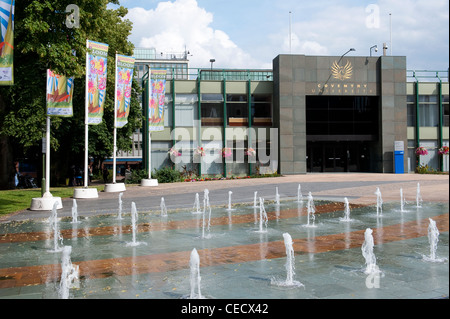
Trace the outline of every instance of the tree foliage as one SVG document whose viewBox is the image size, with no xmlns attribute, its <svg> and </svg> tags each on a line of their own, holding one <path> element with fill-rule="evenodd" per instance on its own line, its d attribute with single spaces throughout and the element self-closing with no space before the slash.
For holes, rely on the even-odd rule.
<svg viewBox="0 0 450 319">
<path fill-rule="evenodd" d="M 46 86 L 46 70 L 50 69 L 59 74 L 75 77 L 73 107 L 74 116 L 69 118 L 52 117 L 51 139 L 52 161 L 61 181 L 65 178 L 67 168 L 76 162 L 82 164 L 84 152 L 85 87 L 85 73 L 86 39 L 108 44 L 108 73 L 104 116 L 101 125 L 89 125 L 89 155 L 100 161 L 112 155 L 113 147 L 115 53 L 132 56 L 134 47 L 128 39 L 132 29 L 131 21 L 124 19 L 128 9 L 121 7 L 112 10 L 107 4 L 119 5 L 119 1 L 95 0 L 80 0 L 75 2 L 80 10 L 79 27 L 67 28 L 66 23 L 66 8 L 74 0 L 16 0 L 15 16 L 15 49 L 14 62 L 15 82 L 13 86 L 0 88 L 0 116 L 1 120 L 0 135 L 8 137 L 9 142 L 14 145 L 15 157 L 21 157 L 21 154 L 32 153 L 39 147 L 45 130 L 46 116 L 45 90 Z M 133 80 L 130 117 L 126 126 L 118 130 L 118 148 L 124 150 L 131 149 L 131 137 L 134 130 L 141 126 L 142 114 L 139 102 L 139 85 Z"/>
</svg>

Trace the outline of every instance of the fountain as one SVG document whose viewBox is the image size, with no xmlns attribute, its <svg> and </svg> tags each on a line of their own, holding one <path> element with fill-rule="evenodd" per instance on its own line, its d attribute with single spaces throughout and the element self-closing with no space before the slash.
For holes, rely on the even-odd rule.
<svg viewBox="0 0 450 319">
<path fill-rule="evenodd" d="M 72 249 L 72 246 L 64 246 L 62 250 L 62 258 L 61 267 L 62 271 L 61 278 L 60 282 L 59 295 L 61 299 L 68 299 L 70 295 L 70 288 L 79 288 L 79 266 L 74 266 L 71 261 L 70 257 Z"/>
<path fill-rule="evenodd" d="M 271 284 L 274 285 L 286 287 L 305 287 L 301 282 L 294 280 L 295 272 L 295 259 L 292 238 L 289 233 L 283 233 L 283 236 L 286 249 L 286 256 L 287 256 L 285 265 L 287 274 L 285 281 L 280 281 L 273 278 L 271 280 Z"/>
<path fill-rule="evenodd" d="M 280 196 L 278 192 L 278 187 L 276 187 L 276 191 L 275 200 L 276 205 L 278 205 L 279 207 L 280 203 Z"/>
<path fill-rule="evenodd" d="M 256 232 L 263 233 L 267 232 L 268 217 L 264 206 L 264 198 L 261 198 L 260 196 L 259 201 L 260 214 L 259 221 L 259 230 Z M 265 228 L 264 230 L 263 228 L 263 224 Z"/>
<path fill-rule="evenodd" d="M 379 190 L 378 186 L 375 193 L 377 197 L 377 216 L 381 216 L 382 214 L 383 202 L 380 189 Z"/>
<path fill-rule="evenodd" d="M 353 221 L 350 218 L 350 207 L 349 202 L 346 196 L 344 199 L 344 217 L 339 219 L 341 220 L 339 221 L 348 222 Z"/>
<path fill-rule="evenodd" d="M 119 204 L 118 213 L 118 217 L 116 217 L 120 220 L 124 218 L 122 216 L 123 204 L 122 199 L 123 193 L 123 192 L 119 194 L 118 202 Z"/>
<path fill-rule="evenodd" d="M 423 256 L 423 259 L 427 261 L 434 262 L 442 262 L 446 260 L 446 258 L 437 258 L 436 256 L 437 246 L 439 239 L 439 231 L 436 225 L 436 223 L 433 219 L 429 218 L 428 235 L 428 239 L 430 246 L 430 256 Z"/>
<path fill-rule="evenodd" d="M 364 272 L 366 274 L 374 274 L 379 272 L 379 270 L 376 264 L 376 258 L 373 252 L 374 242 L 373 236 L 372 233 L 373 233 L 372 229 L 368 228 L 367 228 L 364 234 L 365 241 L 364 242 L 361 249 L 362 249 L 362 253 L 364 258 L 365 258 L 366 268 Z"/>
<path fill-rule="evenodd" d="M 161 200 L 160 206 L 161 212 L 161 216 L 163 217 L 167 217 L 167 209 L 165 203 L 164 197 L 162 197 Z"/>
<path fill-rule="evenodd" d="M 257 193 L 259 192 L 255 191 L 254 194 L 254 201 L 253 208 L 259 208 L 257 197 Z"/>
<path fill-rule="evenodd" d="M 196 249 L 194 248 L 191 253 L 190 258 L 190 284 L 191 290 L 190 294 L 189 299 L 204 299 L 204 298 L 201 293 L 200 282 L 201 282 L 200 271 L 200 260 L 199 255 Z M 197 287 L 197 292 L 195 291 L 196 289 Z"/>
<path fill-rule="evenodd" d="M 229 191 L 228 194 L 228 209 L 226 210 L 231 211 L 235 209 L 232 209 L 231 198 L 233 196 L 231 196 L 233 192 L 231 191 Z"/>
<path fill-rule="evenodd" d="M 420 183 L 417 184 L 416 199 L 416 206 L 419 207 L 417 208 L 422 207 L 422 203 L 423 201 L 420 190 Z"/>
<path fill-rule="evenodd" d="M 199 195 L 200 194 L 196 193 L 195 200 L 193 207 L 193 212 L 191 213 L 196 214 L 200 214 L 202 213 L 200 205 Z"/>
<path fill-rule="evenodd" d="M 208 238 L 211 236 L 209 235 L 205 235 L 205 228 L 207 229 L 208 233 L 210 232 L 211 211 L 211 209 L 209 201 L 209 190 L 205 188 L 204 193 L 203 203 L 202 222 L 202 238 Z M 206 227 L 206 224 L 206 213 L 208 213 L 208 223 Z"/>
<path fill-rule="evenodd" d="M 405 209 L 404 208 L 407 203 L 403 194 L 403 190 L 404 189 L 400 188 L 400 210 L 401 212 L 405 212 Z"/>
<path fill-rule="evenodd" d="M 135 203 L 133 201 L 131 204 L 131 218 L 132 226 L 131 224 L 132 236 L 132 242 L 128 243 L 127 242 L 127 246 L 137 246 L 141 244 L 147 244 L 145 243 L 136 241 L 136 237 L 137 225 L 138 215 Z"/>
<path fill-rule="evenodd" d="M 58 204 L 56 201 L 53 206 L 52 212 L 50 217 L 49 220 L 50 226 L 53 231 L 53 250 L 50 251 L 52 252 L 59 252 L 62 250 L 63 238 L 60 233 L 58 219 L 57 214 L 57 210 Z"/>
<path fill-rule="evenodd" d="M 78 223 L 79 221 L 78 222 L 78 217 L 77 204 L 76 199 L 73 199 L 73 204 L 71 212 L 72 212 L 72 223 Z"/>
<path fill-rule="evenodd" d="M 308 227 L 316 227 L 314 223 L 315 221 L 315 207 L 313 197 L 311 193 L 311 192 L 308 193 L 307 210 L 307 224 L 303 226 Z"/>
<path fill-rule="evenodd" d="M 319 200 L 301 185 L 304 193 L 302 203 L 297 203 L 298 193 L 278 207 L 270 197 L 269 209 L 265 209 L 264 191 L 278 185 L 263 185 L 261 189 L 246 187 L 248 205 L 241 205 L 235 194 L 232 200 L 233 208 L 240 213 L 228 221 L 225 198 L 210 197 L 207 189 L 203 198 L 200 190 L 185 193 L 166 209 L 177 209 L 168 222 L 158 214 L 160 209 L 143 197 L 136 196 L 145 206 L 136 211 L 137 202 L 128 204 L 124 199 L 123 220 L 117 218 L 117 197 L 106 199 L 99 204 L 83 203 L 83 211 L 78 211 L 79 226 L 71 226 L 70 209 L 66 212 L 69 216 L 66 223 L 58 210 L 48 211 L 43 220 L 24 214 L 25 222 L 0 222 L 0 293 L 3 298 L 68 298 L 72 299 L 121 298 L 157 299 L 166 298 L 209 298 L 209 293 L 220 299 L 247 297 L 253 299 L 275 298 L 280 299 L 295 299 L 364 297 L 391 298 L 393 292 L 408 298 L 439 298 L 448 294 L 448 262 L 435 262 L 444 257 L 448 260 L 448 202 L 424 202 L 417 214 L 405 213 L 399 215 L 398 190 L 408 184 L 373 185 L 362 201 L 358 199 L 353 205 L 353 198 L 364 195 L 364 189 L 352 190 L 343 189 L 341 200 Z M 378 186 L 393 190 L 393 201 L 383 203 L 383 217 L 375 218 L 373 189 Z M 70 253 L 51 253 L 50 249 L 65 249 L 64 245 L 70 245 L 73 267 L 79 265 L 79 289 L 67 288 L 72 284 L 62 278 L 75 278 L 76 269 L 70 270 L 70 261 L 62 262 L 61 257 Z M 383 281 L 381 289 L 366 290 L 376 288 L 385 270 L 391 279 Z M 239 188 L 228 188 L 234 193 L 238 192 L 245 203 L 245 193 Z M 415 289 L 411 289 L 411 274 L 422 279 L 413 283 Z M 250 199 L 252 192 L 257 195 L 256 208 L 250 207 L 256 203 Z M 308 204 L 308 226 L 317 225 L 317 228 L 305 228 Z M 439 231 L 434 231 L 429 217 L 433 219 Z M 342 289 L 338 289 L 344 281 L 353 282 Z M 201 215 L 193 215 L 193 210 L 203 213 L 203 231 Z M 294 287 L 298 280 L 307 289 Z M 197 191 L 196 203 L 189 202 Z M 429 241 L 425 237 L 430 222 Z M 222 188 L 222 196 L 226 196 L 227 190 Z"/>
<path fill-rule="evenodd" d="M 301 190 L 301 186 L 299 183 L 297 193 L 297 202 L 303 202 L 303 196 Z"/>
</svg>

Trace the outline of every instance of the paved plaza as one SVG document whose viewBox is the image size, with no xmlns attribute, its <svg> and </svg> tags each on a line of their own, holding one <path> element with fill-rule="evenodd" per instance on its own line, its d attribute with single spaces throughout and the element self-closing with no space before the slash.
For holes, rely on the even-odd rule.
<svg viewBox="0 0 450 319">
<path fill-rule="evenodd" d="M 316 198 L 342 201 L 345 196 L 353 203 L 372 205 L 376 203 L 375 189 L 379 187 L 383 195 L 384 202 L 399 201 L 399 191 L 401 187 L 406 198 L 410 200 L 415 199 L 417 183 L 420 183 L 421 194 L 425 201 L 449 203 L 449 175 L 413 174 L 338 173 L 321 174 L 290 175 L 270 178 L 240 179 L 161 184 L 157 187 L 144 188 L 139 186 L 128 186 L 123 196 L 124 210 L 129 212 L 131 202 L 135 202 L 138 210 L 159 210 L 162 196 L 164 197 L 168 209 L 191 208 L 193 204 L 196 193 L 202 194 L 206 188 L 210 191 L 210 199 L 211 205 L 224 205 L 228 203 L 228 191 L 233 191 L 233 203 L 253 202 L 254 192 L 258 190 L 258 196 L 270 200 L 275 200 L 275 188 L 278 187 L 281 199 L 296 198 L 299 183 L 301 185 L 302 195 L 307 195 L 309 191 Z M 111 193 L 99 192 L 99 199 L 80 199 L 76 201 L 81 213 L 86 215 L 107 214 L 113 214 L 117 212 L 117 205 L 118 193 Z M 44 212 L 26 210 L 4 217 L 3 220 L 18 220 L 49 217 L 50 212 Z M 65 198 L 63 202 L 63 209 L 58 211 L 59 216 L 71 216 L 72 198 Z"/>
</svg>

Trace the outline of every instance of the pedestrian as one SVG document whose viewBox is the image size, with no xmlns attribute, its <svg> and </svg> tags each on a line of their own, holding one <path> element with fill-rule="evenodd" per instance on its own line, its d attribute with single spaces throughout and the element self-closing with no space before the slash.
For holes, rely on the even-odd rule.
<svg viewBox="0 0 450 319">
<path fill-rule="evenodd" d="M 105 164 L 103 167 L 103 172 L 102 170 L 103 175 L 104 183 L 107 183 L 108 181 L 109 172 Z"/>
</svg>

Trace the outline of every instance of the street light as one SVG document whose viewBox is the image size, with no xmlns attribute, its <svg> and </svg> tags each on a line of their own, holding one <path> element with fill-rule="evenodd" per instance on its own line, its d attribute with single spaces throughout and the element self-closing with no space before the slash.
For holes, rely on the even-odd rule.
<svg viewBox="0 0 450 319">
<path fill-rule="evenodd" d="M 370 55 L 372 58 L 372 50 L 375 49 L 375 52 L 379 52 L 378 51 L 377 45 L 373 45 L 375 46 L 370 47 Z"/>
<path fill-rule="evenodd" d="M 356 49 L 352 48 L 350 48 L 347 52 L 342 55 L 342 57 L 346 55 L 347 54 L 352 51 L 356 51 Z"/>
<path fill-rule="evenodd" d="M 215 61 L 215 59 L 210 59 L 211 67 L 211 71 L 213 68 L 213 64 Z"/>
<path fill-rule="evenodd" d="M 350 52 L 355 51 L 357 50 L 353 48 L 350 48 L 349 50 L 340 57 L 338 64 L 339 64 L 343 57 Z"/>
</svg>

